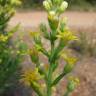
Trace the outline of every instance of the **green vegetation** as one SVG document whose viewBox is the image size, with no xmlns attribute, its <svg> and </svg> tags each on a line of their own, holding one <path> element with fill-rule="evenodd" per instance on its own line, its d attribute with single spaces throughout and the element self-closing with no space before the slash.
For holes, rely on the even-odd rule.
<svg viewBox="0 0 96 96">
<path fill-rule="evenodd" d="M 77 61 L 78 60 L 76 56 L 73 56 L 71 48 L 78 52 L 82 54 L 86 54 L 86 53 L 91 56 L 96 56 L 96 41 L 93 37 L 87 36 L 87 34 L 81 32 L 79 35 L 79 39 L 68 29 L 66 20 L 67 21 L 65 17 L 61 17 L 61 14 L 63 14 L 68 6 L 68 5 L 67 1 L 69 2 L 70 8 L 68 9 L 74 10 L 74 8 L 78 8 L 76 10 L 79 8 L 85 10 L 89 10 L 89 8 L 95 8 L 96 4 L 96 1 L 90 0 L 76 0 L 78 1 L 72 0 L 67 0 L 68 1 L 61 0 L 44 0 L 43 5 L 46 11 L 47 11 L 48 21 L 49 26 L 50 30 L 48 30 L 46 24 L 42 24 L 41 23 L 39 32 L 31 32 L 30 35 L 32 38 L 33 43 L 32 48 L 28 48 L 22 39 L 22 35 L 20 39 L 19 36 L 14 41 L 13 39 L 14 31 L 15 33 L 18 29 L 19 25 L 17 25 L 14 27 L 10 29 L 8 29 L 8 24 L 10 20 L 13 16 L 15 12 L 15 7 L 20 4 L 21 4 L 20 0 L 0 0 L 0 96 L 6 96 L 3 94 L 7 92 L 4 92 L 10 88 L 12 89 L 14 84 L 13 83 L 17 78 L 32 88 L 38 96 L 55 96 L 52 94 L 56 93 L 57 87 L 60 81 L 66 77 L 67 82 L 63 92 L 62 92 L 61 96 L 70 96 L 70 95 L 75 89 L 78 85 L 79 84 L 79 80 L 77 77 L 69 76 L 70 74 L 73 70 Z M 21 79 L 19 79 L 19 77 L 17 74 L 19 67 L 20 69 L 20 64 L 23 59 L 24 58 L 21 57 L 25 55 L 29 57 L 32 63 L 34 63 L 34 68 L 31 68 L 24 73 Z M 39 0 L 29 1 L 24 0 L 23 5 L 27 5 L 24 7 L 32 6 L 34 7 L 40 5 L 42 2 L 42 0 Z M 46 58 L 47 64 L 41 60 L 40 56 Z M 59 67 L 62 59 L 64 62 L 61 69 Z M 45 47 L 45 43 L 43 41 L 47 42 L 49 44 L 48 48 Z"/>
<path fill-rule="evenodd" d="M 9 31 L 8 28 L 8 23 L 12 16 L 14 15 L 15 11 L 15 6 L 19 5 L 20 3 L 20 1 L 18 0 L 0 0 L 0 91 L 0 96 L 4 96 L 2 95 L 1 94 L 3 94 L 4 93 L 7 88 L 8 90 L 8 88 L 13 86 L 13 82 L 12 84 L 11 80 L 15 75 L 16 77 L 16 73 L 19 67 L 19 64 L 21 60 L 20 61 L 21 57 L 20 59 L 21 55 L 17 53 L 19 52 L 17 51 L 19 51 L 17 46 L 14 46 L 18 43 L 12 41 L 12 39 L 14 32 L 16 32 L 18 28 L 18 25 L 13 28 L 12 27 Z"/>
<path fill-rule="evenodd" d="M 43 5 L 47 12 L 48 17 L 48 21 L 50 29 L 50 31 L 48 31 L 46 24 L 41 24 L 40 29 L 41 32 L 31 32 L 30 35 L 32 36 L 32 40 L 34 41 L 32 48 L 31 49 L 30 47 L 28 52 L 31 60 L 34 64 L 34 68 L 26 70 L 26 71 L 23 75 L 23 80 L 27 86 L 30 86 L 37 94 L 37 96 L 54 96 L 53 94 L 57 92 L 53 90 L 57 90 L 57 86 L 60 82 L 60 81 L 66 77 L 66 78 L 68 81 L 67 85 L 66 83 L 66 88 L 63 89 L 65 90 L 61 93 L 61 96 L 70 96 L 71 92 L 73 92 L 77 87 L 79 83 L 79 79 L 77 77 L 71 76 L 71 78 L 68 74 L 72 72 L 78 59 L 74 56 L 71 54 L 71 50 L 67 49 L 67 47 L 71 41 L 76 41 L 78 40 L 77 36 L 75 36 L 72 32 L 71 33 L 67 27 L 66 22 L 66 18 L 64 17 L 61 18 L 61 14 L 65 11 L 68 6 L 68 4 L 66 1 L 60 0 L 45 0 L 43 3 Z M 57 71 L 57 70 L 59 67 L 60 63 L 60 59 L 64 60 L 63 65 L 62 63 L 62 68 Z M 40 59 L 40 56 L 45 57 L 46 59 L 47 64 Z M 43 46 L 45 45 L 44 41 L 49 43 L 50 44 L 47 49 Z M 54 75 L 55 74 L 57 75 Z"/>
</svg>

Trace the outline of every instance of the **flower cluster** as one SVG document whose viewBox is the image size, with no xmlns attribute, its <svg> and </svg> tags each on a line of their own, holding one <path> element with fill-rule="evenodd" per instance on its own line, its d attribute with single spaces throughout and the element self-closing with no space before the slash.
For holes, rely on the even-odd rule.
<svg viewBox="0 0 96 96">
<path fill-rule="evenodd" d="M 55 7 L 56 9 L 55 10 L 62 13 L 66 10 L 66 8 L 68 7 L 68 3 L 66 1 L 63 1 L 63 0 L 53 0 L 52 2 L 51 0 L 46 0 L 43 2 L 43 5 L 45 8 L 48 11 L 52 10 Z M 54 6 L 54 5 L 56 5 Z M 59 6 L 58 6 L 59 5 Z M 55 6 L 56 6 L 56 7 Z"/>
<path fill-rule="evenodd" d="M 26 85 L 30 85 L 32 82 L 36 82 L 42 78 L 39 73 L 37 68 L 33 70 L 30 69 L 23 73 L 25 74 L 21 77 L 25 77 L 22 79 Z"/>
</svg>

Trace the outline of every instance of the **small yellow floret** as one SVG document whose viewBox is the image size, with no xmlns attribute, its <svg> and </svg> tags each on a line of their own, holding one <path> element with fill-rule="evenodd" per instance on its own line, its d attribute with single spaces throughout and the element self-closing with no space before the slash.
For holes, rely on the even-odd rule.
<svg viewBox="0 0 96 96">
<path fill-rule="evenodd" d="M 0 37 L 0 41 L 5 42 L 8 40 L 8 36 L 5 36 L 1 34 Z"/>
</svg>

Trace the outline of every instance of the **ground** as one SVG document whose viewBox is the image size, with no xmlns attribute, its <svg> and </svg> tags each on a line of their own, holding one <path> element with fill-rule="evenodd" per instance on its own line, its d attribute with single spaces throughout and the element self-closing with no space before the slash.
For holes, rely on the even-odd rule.
<svg viewBox="0 0 96 96">
<path fill-rule="evenodd" d="M 31 11 L 33 12 L 28 12 L 24 13 L 26 12 L 16 13 L 16 14 L 12 19 L 10 23 L 10 25 L 14 25 L 18 23 L 21 23 L 21 25 L 27 27 L 25 26 L 30 27 L 37 27 L 40 23 L 44 22 L 47 23 L 47 14 L 43 11 Z M 96 12 L 66 12 L 62 15 L 68 17 L 68 25 L 72 27 L 77 27 L 79 28 L 82 27 L 80 28 L 85 27 L 85 28 L 92 27 L 96 27 Z"/>
</svg>

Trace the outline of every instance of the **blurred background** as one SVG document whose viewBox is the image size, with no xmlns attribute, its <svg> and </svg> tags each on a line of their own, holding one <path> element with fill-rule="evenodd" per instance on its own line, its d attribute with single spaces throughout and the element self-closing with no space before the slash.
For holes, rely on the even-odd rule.
<svg viewBox="0 0 96 96">
<path fill-rule="evenodd" d="M 81 11 L 79 10 L 86 11 L 96 11 L 96 0 L 65 0 L 68 1 L 69 5 L 68 11 L 69 10 L 78 10 Z M 23 6 L 21 7 L 26 9 L 27 7 L 27 9 L 31 8 L 38 9 L 42 9 L 42 2 L 45 0 L 22 0 L 23 2 Z"/>
</svg>

